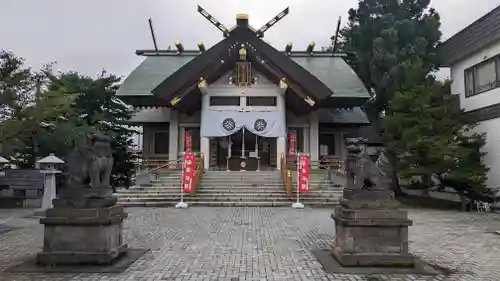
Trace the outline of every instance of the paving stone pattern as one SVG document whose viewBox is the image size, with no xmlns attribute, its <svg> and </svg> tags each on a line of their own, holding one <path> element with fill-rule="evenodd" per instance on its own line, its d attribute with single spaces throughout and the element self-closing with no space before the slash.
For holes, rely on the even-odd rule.
<svg viewBox="0 0 500 281">
<path fill-rule="evenodd" d="M 259 280 L 300 281 L 341 280 L 345 281 L 366 280 L 374 281 L 379 280 L 412 280 L 487 281 L 500 280 L 500 237 L 490 232 L 500 228 L 496 215 L 487 213 L 461 213 L 448 211 L 410 210 L 410 215 L 415 224 L 410 229 L 410 250 L 427 261 L 459 271 L 449 276 L 430 276 L 385 274 L 371 275 L 326 274 L 311 253 L 312 249 L 325 248 L 332 244 L 334 231 L 329 209 L 314 209 L 294 210 L 290 208 L 247 208 L 243 207 L 221 208 L 198 207 L 184 210 L 169 208 L 132 208 L 127 210 L 130 215 L 125 228 L 127 242 L 133 247 L 149 247 L 151 251 L 138 260 L 127 270 L 120 274 L 9 274 L 1 272 L 10 266 L 22 262 L 41 250 L 43 229 L 35 219 L 23 217 L 27 212 L 0 211 L 0 220 L 12 227 L 21 227 L 0 235 L 0 280 L 19 281 L 31 280 L 118 281 L 186 280 L 193 281 L 218 280 L 223 281 Z"/>
</svg>

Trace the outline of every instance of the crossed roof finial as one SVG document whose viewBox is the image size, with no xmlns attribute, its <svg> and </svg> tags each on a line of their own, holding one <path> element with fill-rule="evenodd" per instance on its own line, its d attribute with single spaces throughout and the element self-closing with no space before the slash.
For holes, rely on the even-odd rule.
<svg viewBox="0 0 500 281">
<path fill-rule="evenodd" d="M 235 28 L 229 29 L 204 9 L 198 5 L 198 12 L 212 24 L 216 27 L 223 33 L 224 37 L 229 36 L 229 33 Z M 259 38 L 264 37 L 264 32 L 273 26 L 283 18 L 289 13 L 289 6 L 282 11 L 257 30 L 253 30 Z M 237 21 L 242 20 L 248 21 L 248 14 L 237 14 L 236 17 Z"/>
</svg>

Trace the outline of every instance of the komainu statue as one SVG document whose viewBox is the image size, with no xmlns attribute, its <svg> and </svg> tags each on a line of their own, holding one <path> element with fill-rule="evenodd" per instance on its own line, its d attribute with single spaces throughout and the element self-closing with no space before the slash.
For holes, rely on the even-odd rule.
<svg viewBox="0 0 500 281">
<path fill-rule="evenodd" d="M 110 181 L 111 173 L 114 161 L 112 155 L 110 140 L 107 136 L 100 134 L 96 134 L 91 139 L 91 144 L 89 149 L 84 150 L 80 149 L 76 149 L 68 155 L 66 165 L 66 172 L 65 170 L 66 179 L 64 188 L 59 193 L 58 198 L 54 200 L 54 207 L 60 207 L 89 208 L 102 207 L 108 207 L 116 204 L 117 198 L 113 195 L 113 191 L 110 185 Z"/>
<path fill-rule="evenodd" d="M 368 154 L 366 150 L 359 146 L 364 144 L 362 139 L 346 139 L 347 149 L 349 153 L 346 165 L 348 178 L 352 178 L 350 185 L 356 189 L 366 189 L 370 190 L 391 189 L 391 184 L 392 168 L 385 153 L 381 152 L 376 162 L 374 162 Z"/>
</svg>

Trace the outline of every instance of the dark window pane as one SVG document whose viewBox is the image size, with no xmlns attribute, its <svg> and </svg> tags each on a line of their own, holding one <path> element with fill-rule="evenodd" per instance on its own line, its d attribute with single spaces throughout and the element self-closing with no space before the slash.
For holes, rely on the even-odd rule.
<svg viewBox="0 0 500 281">
<path fill-rule="evenodd" d="M 214 97 L 210 97 L 210 105 L 213 106 L 239 106 L 240 104 L 240 97 L 236 96 L 212 96 Z"/>
<path fill-rule="evenodd" d="M 154 137 L 154 154 L 168 154 L 169 152 L 169 133 L 167 132 L 155 132 Z"/>
<path fill-rule="evenodd" d="M 474 81 L 475 87 L 474 92 L 479 93 L 487 91 L 492 89 L 496 87 L 496 67 L 495 60 L 489 60 L 478 65 L 474 67 Z"/>
<path fill-rule="evenodd" d="M 466 97 L 474 95 L 474 80 L 473 73 L 472 69 L 470 69 L 465 71 L 465 87 L 466 91 L 465 93 Z"/>
<path fill-rule="evenodd" d="M 275 97 L 247 97 L 247 106 L 276 106 L 277 104 L 277 98 Z"/>
</svg>

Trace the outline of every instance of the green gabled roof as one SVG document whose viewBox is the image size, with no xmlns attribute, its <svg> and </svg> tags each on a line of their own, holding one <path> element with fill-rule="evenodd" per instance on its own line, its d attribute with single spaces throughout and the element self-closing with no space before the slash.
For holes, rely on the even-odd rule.
<svg viewBox="0 0 500 281">
<path fill-rule="evenodd" d="M 148 56 L 138 67 L 134 69 L 122 83 L 117 92 L 117 96 L 142 96 L 153 95 L 152 92 L 156 87 L 168 77 L 193 59 L 196 56 L 184 56 L 181 55 L 177 56 Z"/>
<path fill-rule="evenodd" d="M 306 56 L 292 56 L 291 59 L 315 76 L 333 92 L 331 98 L 340 97 L 346 97 L 369 98 L 370 96 L 363 83 L 352 69 L 342 58 L 338 57 L 320 56 L 316 57 Z M 117 93 L 118 96 L 133 96 L 152 95 L 152 90 L 155 88 L 168 77 L 196 57 L 196 55 L 191 54 L 187 55 L 149 56 L 124 80 Z"/>
<path fill-rule="evenodd" d="M 332 57 L 320 56 L 316 57 L 312 56 L 304 56 L 302 57 L 291 57 L 291 59 L 315 76 L 333 92 L 330 98 L 341 97 L 349 97 L 370 98 L 370 95 L 363 83 L 351 67 L 340 57 Z"/>
<path fill-rule="evenodd" d="M 359 107 L 355 107 L 351 109 L 327 108 L 321 108 L 317 111 L 319 122 L 321 123 L 344 124 L 369 125 L 370 123 L 364 111 Z"/>
</svg>

